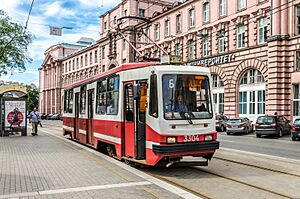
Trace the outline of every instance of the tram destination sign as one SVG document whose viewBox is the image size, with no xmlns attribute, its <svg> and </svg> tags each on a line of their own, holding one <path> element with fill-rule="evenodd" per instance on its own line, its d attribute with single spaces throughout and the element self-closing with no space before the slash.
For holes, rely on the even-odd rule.
<svg viewBox="0 0 300 199">
<path fill-rule="evenodd" d="M 197 60 L 190 62 L 190 65 L 204 65 L 209 66 L 222 64 L 229 63 L 233 61 L 234 61 L 234 55 L 232 54 L 227 54 L 225 55 L 224 55 L 213 57 L 210 58 Z"/>
</svg>

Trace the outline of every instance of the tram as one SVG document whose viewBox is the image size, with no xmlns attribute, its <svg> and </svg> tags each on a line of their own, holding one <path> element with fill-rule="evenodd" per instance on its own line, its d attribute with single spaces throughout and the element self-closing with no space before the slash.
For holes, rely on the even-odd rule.
<svg viewBox="0 0 300 199">
<path fill-rule="evenodd" d="M 217 139 L 212 102 L 211 76 L 208 67 L 177 65 L 165 65 L 154 63 L 147 62 L 143 63 L 128 63 L 101 74 L 64 87 L 63 135 L 70 135 L 72 139 L 101 151 L 103 150 L 113 157 L 129 162 L 154 166 L 191 165 L 206 166 L 219 146 Z"/>
</svg>

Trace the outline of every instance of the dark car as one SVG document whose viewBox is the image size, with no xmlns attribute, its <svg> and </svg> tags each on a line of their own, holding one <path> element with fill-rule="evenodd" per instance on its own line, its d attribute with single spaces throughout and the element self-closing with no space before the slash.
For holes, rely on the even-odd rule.
<svg viewBox="0 0 300 199">
<path fill-rule="evenodd" d="M 226 129 L 226 123 L 228 120 L 229 119 L 225 116 L 223 115 L 216 115 L 215 121 L 216 123 L 216 130 L 222 132 L 224 132 Z"/>
<path fill-rule="evenodd" d="M 46 117 L 46 113 L 41 113 L 40 115 L 41 119 L 45 119 Z"/>
<path fill-rule="evenodd" d="M 299 140 L 300 138 L 300 119 L 296 119 L 293 124 L 291 131 L 291 137 L 293 141 Z"/>
<path fill-rule="evenodd" d="M 256 137 L 260 138 L 263 135 L 276 135 L 280 137 L 284 135 L 285 134 L 290 134 L 291 130 L 291 128 L 290 121 L 285 118 L 284 116 L 280 116 L 274 115 L 275 116 L 267 115 L 265 116 L 259 116 L 256 122 L 255 128 L 256 132 Z"/>
<path fill-rule="evenodd" d="M 251 121 L 246 117 L 240 117 L 242 118 L 231 119 L 230 118 L 226 124 L 227 129 L 226 131 L 228 135 L 238 133 L 245 133 L 247 134 L 253 131 L 253 126 L 252 121 Z"/>
</svg>

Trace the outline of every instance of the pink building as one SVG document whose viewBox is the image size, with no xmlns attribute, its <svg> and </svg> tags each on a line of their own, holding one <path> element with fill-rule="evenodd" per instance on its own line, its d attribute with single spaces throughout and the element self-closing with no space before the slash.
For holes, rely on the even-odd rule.
<svg viewBox="0 0 300 199">
<path fill-rule="evenodd" d="M 61 113 L 61 100 L 62 76 L 63 70 L 61 62 L 63 58 L 91 44 L 92 41 L 95 41 L 87 38 L 82 38 L 75 44 L 68 44 L 66 43 L 54 45 L 50 47 L 44 52 L 45 58 L 39 70 L 40 80 L 39 85 L 40 89 L 39 100 L 39 108 L 40 112 L 45 113 Z"/>
<path fill-rule="evenodd" d="M 117 6 L 100 17 L 101 21 L 100 38 L 96 44 L 90 46 L 62 59 L 62 81 L 64 86 L 81 79 L 119 66 L 123 63 L 132 62 L 139 60 L 140 54 L 144 57 L 158 58 L 164 54 L 151 40 L 158 44 L 169 54 L 182 56 L 184 62 L 195 65 L 205 65 L 210 68 L 213 76 L 213 97 L 216 113 L 223 113 L 231 117 L 246 116 L 254 121 L 259 115 L 276 113 L 296 118 L 300 116 L 300 0 L 289 1 L 285 0 L 184 0 L 180 2 L 176 0 L 161 1 L 125 0 Z M 130 19 L 133 15 L 143 17 L 149 20 Z M 138 49 L 137 53 L 134 48 Z M 132 46 L 127 42 L 131 42 Z"/>
</svg>

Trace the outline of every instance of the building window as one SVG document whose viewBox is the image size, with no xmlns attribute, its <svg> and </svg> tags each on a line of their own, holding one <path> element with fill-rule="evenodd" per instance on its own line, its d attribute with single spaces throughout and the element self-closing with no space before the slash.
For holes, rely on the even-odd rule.
<svg viewBox="0 0 300 199">
<path fill-rule="evenodd" d="M 71 61 L 69 61 L 69 71 L 73 70 L 72 69 L 71 65 Z"/>
<path fill-rule="evenodd" d="M 188 56 L 189 60 L 194 60 L 195 58 L 195 41 L 193 40 L 189 40 L 188 43 Z"/>
<path fill-rule="evenodd" d="M 219 16 L 221 17 L 226 16 L 226 0 L 219 0 Z"/>
<path fill-rule="evenodd" d="M 83 56 L 81 56 L 80 61 L 80 65 L 82 68 L 83 64 Z"/>
<path fill-rule="evenodd" d="M 113 21 L 114 25 L 118 24 L 117 23 L 117 18 L 118 17 L 114 16 Z"/>
<path fill-rule="evenodd" d="M 89 64 L 91 65 L 93 62 L 92 60 L 93 56 L 92 58 L 92 53 L 91 51 L 89 56 L 90 60 Z"/>
<path fill-rule="evenodd" d="M 123 43 L 122 47 L 123 51 L 126 50 L 126 41 L 127 40 L 123 39 Z"/>
<path fill-rule="evenodd" d="M 165 37 L 171 36 L 170 35 L 170 22 L 171 21 L 167 20 L 165 22 Z"/>
<path fill-rule="evenodd" d="M 247 114 L 247 92 L 245 91 L 243 92 L 239 92 L 239 114 Z"/>
<path fill-rule="evenodd" d="M 237 0 L 238 2 L 238 10 L 241 10 L 246 8 L 246 0 Z"/>
<path fill-rule="evenodd" d="M 73 59 L 72 62 L 72 69 L 75 70 L 75 59 Z"/>
<path fill-rule="evenodd" d="M 195 27 L 195 11 L 196 10 L 192 9 L 190 10 L 189 11 L 189 28 L 191 28 Z"/>
<path fill-rule="evenodd" d="M 214 109 L 216 113 L 223 113 L 224 111 L 224 84 L 221 78 L 217 75 L 213 74 L 212 77 L 213 91 L 212 89 L 213 95 Z"/>
<path fill-rule="evenodd" d="M 77 56 L 76 61 L 76 66 L 78 70 L 79 67 L 79 58 Z"/>
<path fill-rule="evenodd" d="M 264 114 L 265 112 L 265 91 L 263 90 L 259 90 L 258 93 L 258 102 L 257 113 L 260 114 Z"/>
<path fill-rule="evenodd" d="M 293 116 L 300 116 L 300 93 L 299 84 L 295 85 L 293 85 L 293 97 L 294 95 L 293 100 Z"/>
<path fill-rule="evenodd" d="M 180 43 L 176 43 L 178 44 L 175 44 L 175 55 L 182 56 L 182 45 Z"/>
<path fill-rule="evenodd" d="M 88 56 L 89 55 L 85 54 L 85 66 L 87 66 L 88 62 Z"/>
<path fill-rule="evenodd" d="M 145 40 L 145 43 L 148 44 L 149 44 L 149 30 L 148 27 L 145 31 L 145 38 L 144 36 Z"/>
<path fill-rule="evenodd" d="M 108 29 L 107 28 L 107 22 L 104 22 L 104 30 Z"/>
<path fill-rule="evenodd" d="M 98 51 L 96 49 L 94 53 L 94 57 L 95 61 L 94 59 L 95 63 L 98 63 Z"/>
<path fill-rule="evenodd" d="M 240 48 L 245 47 L 245 27 L 243 24 L 241 27 L 240 25 L 237 29 L 237 48 Z"/>
<path fill-rule="evenodd" d="M 300 71 L 300 51 L 296 52 L 296 68 L 297 66 L 296 70 L 299 71 Z"/>
<path fill-rule="evenodd" d="M 209 3 L 207 2 L 203 4 L 203 22 L 208 22 L 209 20 Z"/>
<path fill-rule="evenodd" d="M 207 35 L 203 37 L 203 41 L 202 45 L 203 51 L 203 56 L 208 56 L 209 54 L 209 39 L 208 35 Z"/>
<path fill-rule="evenodd" d="M 160 38 L 159 35 L 160 37 L 159 24 L 155 24 L 154 29 L 154 31 L 155 41 L 159 41 Z"/>
<path fill-rule="evenodd" d="M 239 96 L 239 114 L 251 114 L 249 115 L 264 114 L 265 112 L 265 87 L 264 83 L 265 83 L 263 76 L 259 71 L 254 69 L 250 69 L 243 75 L 240 81 Z"/>
<path fill-rule="evenodd" d="M 258 21 L 258 36 L 259 44 L 267 42 L 267 19 L 265 18 L 260 18 Z"/>
<path fill-rule="evenodd" d="M 224 113 L 224 93 L 219 93 L 218 108 L 218 112 L 220 113 Z"/>
<path fill-rule="evenodd" d="M 127 10 L 124 10 L 124 16 L 127 16 Z"/>
<path fill-rule="evenodd" d="M 102 59 L 105 59 L 105 47 L 106 46 L 102 47 Z"/>
<path fill-rule="evenodd" d="M 145 17 L 145 9 L 139 9 L 139 17 Z"/>
<path fill-rule="evenodd" d="M 154 59 L 155 58 L 158 58 L 159 56 L 158 50 L 155 50 L 153 54 Z"/>
<path fill-rule="evenodd" d="M 300 33 L 300 5 L 297 5 L 296 8 L 296 35 L 299 35 Z"/>
<path fill-rule="evenodd" d="M 179 33 L 182 31 L 182 22 L 181 15 L 180 14 L 176 16 L 176 32 Z"/>
<path fill-rule="evenodd" d="M 220 30 L 218 33 L 218 49 L 219 53 L 222 53 L 226 51 L 226 41 L 225 30 Z"/>
</svg>

